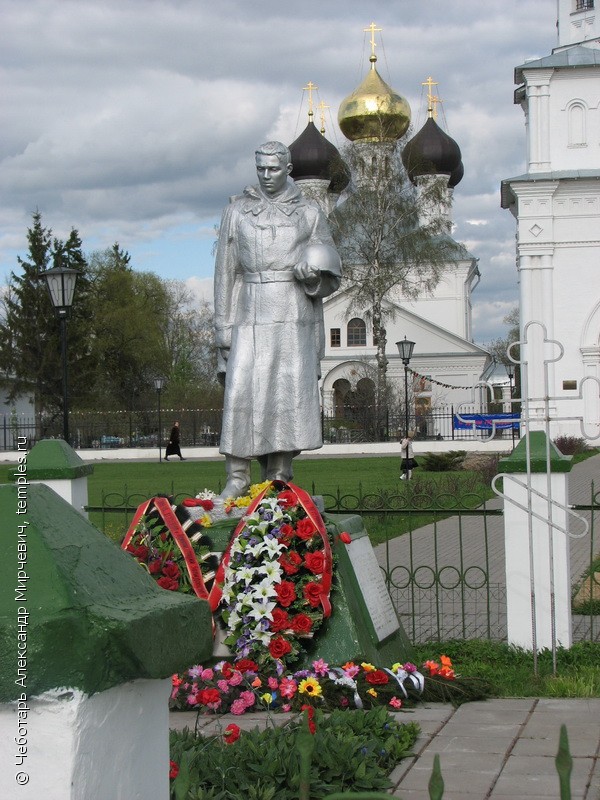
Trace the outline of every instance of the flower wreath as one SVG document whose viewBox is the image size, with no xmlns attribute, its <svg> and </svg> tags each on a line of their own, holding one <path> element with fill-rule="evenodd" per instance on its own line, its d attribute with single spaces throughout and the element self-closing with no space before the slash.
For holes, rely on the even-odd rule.
<svg viewBox="0 0 600 800">
<path fill-rule="evenodd" d="M 195 594 L 202 599 L 208 599 L 209 591 L 215 576 L 218 560 L 211 550 L 211 541 L 206 537 L 202 520 L 194 521 L 182 509 L 171 502 L 171 497 L 155 497 L 139 506 L 120 547 L 133 555 L 163 589 Z M 213 505 L 211 500 L 204 500 L 204 512 L 210 511 Z"/>
<path fill-rule="evenodd" d="M 235 658 L 253 659 L 259 666 L 290 663 L 298 659 L 305 641 L 311 639 L 331 612 L 330 595 L 332 576 L 332 557 L 328 535 L 320 515 L 308 494 L 293 484 L 273 482 L 257 496 L 236 529 L 219 568 L 210 598 L 213 609 L 219 608 L 226 631 L 225 644 L 229 646 Z"/>
</svg>

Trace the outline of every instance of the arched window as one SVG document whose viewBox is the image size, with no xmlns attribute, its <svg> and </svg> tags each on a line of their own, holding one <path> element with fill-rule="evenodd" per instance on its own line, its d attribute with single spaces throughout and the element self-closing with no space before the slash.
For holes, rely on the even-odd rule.
<svg viewBox="0 0 600 800">
<path fill-rule="evenodd" d="M 353 318 L 348 322 L 347 329 L 347 344 L 349 347 L 362 346 L 366 346 L 366 324 L 361 318 Z"/>
<path fill-rule="evenodd" d="M 568 143 L 570 147 L 580 147 L 587 145 L 586 136 L 586 109 L 584 104 L 579 101 L 573 101 L 568 108 Z"/>
</svg>

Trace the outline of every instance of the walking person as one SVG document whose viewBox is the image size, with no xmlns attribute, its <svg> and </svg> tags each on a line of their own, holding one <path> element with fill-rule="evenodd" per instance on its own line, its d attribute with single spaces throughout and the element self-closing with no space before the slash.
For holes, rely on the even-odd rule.
<svg viewBox="0 0 600 800">
<path fill-rule="evenodd" d="M 412 477 L 412 471 L 414 467 L 418 466 L 417 462 L 414 458 L 413 441 L 415 435 L 415 431 L 408 431 L 407 435 L 401 440 L 401 468 L 402 472 L 401 476 L 401 480 L 410 480 Z"/>
<path fill-rule="evenodd" d="M 175 421 L 172 428 L 168 444 L 165 453 L 165 461 L 169 461 L 169 456 L 174 455 L 178 455 L 181 461 L 185 460 L 181 453 L 180 444 L 180 425 L 179 421 Z"/>
</svg>

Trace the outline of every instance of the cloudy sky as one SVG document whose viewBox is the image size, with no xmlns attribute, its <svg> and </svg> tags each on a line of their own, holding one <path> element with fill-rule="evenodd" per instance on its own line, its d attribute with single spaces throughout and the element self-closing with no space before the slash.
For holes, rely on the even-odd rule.
<svg viewBox="0 0 600 800">
<path fill-rule="evenodd" d="M 26 231 L 37 208 L 47 226 L 62 239 L 75 226 L 89 251 L 110 246 L 116 241 L 131 254 L 133 267 L 188 281 L 199 293 L 206 289 L 212 277 L 214 229 L 227 198 L 254 180 L 253 152 L 256 145 L 272 137 L 290 144 L 307 124 L 306 84 L 311 81 L 320 88 L 314 98 L 329 105 L 325 135 L 339 147 L 345 143 L 336 122 L 338 105 L 361 81 L 367 70 L 370 50 L 364 30 L 373 20 L 382 31 L 377 37 L 380 75 L 410 102 L 415 130 L 425 122 L 426 103 L 421 84 L 432 75 L 444 106 L 438 122 L 461 146 L 466 175 L 455 191 L 455 235 L 478 258 L 482 279 L 474 294 L 474 337 L 480 344 L 506 332 L 501 320 L 516 303 L 515 224 L 510 212 L 500 209 L 499 181 L 524 172 L 525 140 L 523 112 L 513 104 L 513 69 L 529 58 L 547 55 L 556 44 L 556 0 L 303 0 L 302 4 L 268 0 L 43 0 L 0 0 L 0 119 L 0 285 L 17 266 L 16 257 L 27 253 Z"/>
</svg>

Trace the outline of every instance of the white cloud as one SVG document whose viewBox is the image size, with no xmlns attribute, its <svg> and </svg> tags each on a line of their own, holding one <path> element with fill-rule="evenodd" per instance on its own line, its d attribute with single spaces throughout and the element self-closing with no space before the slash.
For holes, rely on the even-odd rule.
<svg viewBox="0 0 600 800">
<path fill-rule="evenodd" d="M 115 240 L 135 255 L 135 267 L 190 280 L 210 274 L 212 229 L 229 197 L 254 180 L 253 151 L 257 144 L 271 137 L 291 143 L 306 125 L 306 104 L 302 89 L 310 79 L 319 86 L 318 97 L 328 104 L 327 135 L 339 147 L 345 141 L 334 125 L 340 101 L 356 87 L 367 71 L 369 50 L 363 30 L 369 23 L 363 2 L 307 0 L 300 5 L 264 0 L 259 4 L 228 0 L 213 5 L 192 0 L 29 0 L 25 3 L 0 0 L 0 67 L 2 71 L 0 169 L 0 282 L 27 250 L 26 231 L 34 211 L 40 209 L 45 223 L 61 238 L 77 227 L 87 249 L 110 246 Z M 524 121 L 521 109 L 513 104 L 513 69 L 529 56 L 548 54 L 555 44 L 554 7 L 545 0 L 452 0 L 390 0 L 377 6 L 375 22 L 384 30 L 377 51 L 381 76 L 411 102 L 415 130 L 424 122 L 425 106 L 421 83 L 430 75 L 439 82 L 437 92 L 443 101 L 439 122 L 461 146 L 466 175 L 455 191 L 455 234 L 479 260 L 482 279 L 474 297 L 476 339 L 482 341 L 485 316 L 478 312 L 479 305 L 496 300 L 509 304 L 516 295 L 513 217 L 499 206 L 499 182 L 524 170 Z"/>
</svg>

